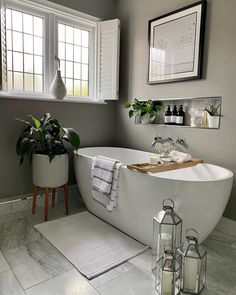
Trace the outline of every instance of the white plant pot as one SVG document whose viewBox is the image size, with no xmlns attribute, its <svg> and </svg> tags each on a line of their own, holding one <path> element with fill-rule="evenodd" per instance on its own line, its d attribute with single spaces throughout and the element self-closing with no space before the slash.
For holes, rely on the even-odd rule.
<svg viewBox="0 0 236 295">
<path fill-rule="evenodd" d="M 147 112 L 146 115 L 145 113 L 142 117 L 141 115 L 141 123 L 144 124 L 150 124 L 151 123 L 150 116 Z"/>
<path fill-rule="evenodd" d="M 50 163 L 49 156 L 47 155 L 39 154 L 35 154 L 34 153 L 32 162 L 33 172 L 33 184 L 39 187 L 46 188 L 44 187 L 54 188 L 59 187 L 67 183 L 68 181 L 68 173 L 69 163 L 68 154 L 56 155 Z"/>
<path fill-rule="evenodd" d="M 210 116 L 208 113 L 208 119 L 207 117 L 208 121 L 208 127 L 211 128 L 219 128 L 219 123 L 220 117 L 218 116 Z"/>
</svg>

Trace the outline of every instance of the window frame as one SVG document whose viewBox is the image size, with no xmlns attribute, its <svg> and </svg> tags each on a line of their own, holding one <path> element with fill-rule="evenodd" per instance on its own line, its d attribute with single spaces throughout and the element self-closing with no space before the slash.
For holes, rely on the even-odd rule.
<svg viewBox="0 0 236 295">
<path fill-rule="evenodd" d="M 97 50 L 96 46 L 97 38 L 97 22 L 99 19 L 60 5 L 46 2 L 42 0 L 38 0 L 34 2 L 27 0 L 6 0 L 6 8 L 22 11 L 23 13 L 27 13 L 44 18 L 44 26 L 43 31 L 44 35 L 43 50 L 44 58 L 43 71 L 44 79 L 43 92 L 39 93 L 24 91 L 6 90 L 7 97 L 15 97 L 24 95 L 30 97 L 50 97 L 49 89 L 55 75 L 56 67 L 55 57 L 58 53 L 58 34 L 57 25 L 60 21 L 69 25 L 88 30 L 90 33 L 89 76 L 89 96 L 77 96 L 67 95 L 63 100 L 75 100 L 82 101 L 87 99 L 98 101 L 99 99 L 96 94 L 96 89 L 97 83 L 96 79 L 97 59 Z M 2 92 L 1 90 L 0 96 L 2 96 Z"/>
</svg>

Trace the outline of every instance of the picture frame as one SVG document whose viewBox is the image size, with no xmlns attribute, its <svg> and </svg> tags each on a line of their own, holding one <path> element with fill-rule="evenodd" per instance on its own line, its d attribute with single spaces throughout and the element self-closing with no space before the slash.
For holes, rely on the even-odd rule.
<svg viewBox="0 0 236 295">
<path fill-rule="evenodd" d="M 148 66 L 148 78 L 147 83 L 150 84 L 165 83 L 198 79 L 202 79 L 202 71 L 203 51 L 205 27 L 206 5 L 207 4 L 206 0 L 203 0 L 187 6 L 169 13 L 153 19 L 148 22 L 148 29 L 149 33 L 148 38 L 149 51 Z"/>
</svg>

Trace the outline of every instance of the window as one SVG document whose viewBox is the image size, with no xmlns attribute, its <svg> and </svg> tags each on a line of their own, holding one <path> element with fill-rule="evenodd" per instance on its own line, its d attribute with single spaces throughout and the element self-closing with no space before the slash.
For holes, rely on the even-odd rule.
<svg viewBox="0 0 236 295">
<path fill-rule="evenodd" d="M 45 98 L 49 96 L 50 85 L 55 75 L 56 69 L 60 68 L 62 77 L 67 89 L 67 98 L 82 99 L 84 98 L 96 100 L 117 99 L 118 77 L 119 33 L 119 20 L 115 20 L 102 22 L 95 18 L 75 11 L 71 9 L 46 1 L 44 5 L 42 0 L 38 1 L 20 0 L 8 0 L 5 8 L 4 4 L 5 0 L 0 0 L 1 8 L 1 33 L 0 64 L 1 68 L 0 75 L 0 97 L 7 93 L 9 96 L 22 94 L 27 96 L 34 95 L 32 96 L 43 95 Z M 59 56 L 60 61 L 58 64 L 54 56 Z"/>
<path fill-rule="evenodd" d="M 62 77 L 66 85 L 68 94 L 76 96 L 89 96 L 89 53 L 91 44 L 89 43 L 90 37 L 90 32 L 84 29 L 79 29 L 75 27 L 62 23 L 58 23 L 58 56 L 60 60 L 60 64 Z"/>
<path fill-rule="evenodd" d="M 37 16 L 8 8 L 6 11 L 7 44 L 7 59 L 8 81 L 8 90 L 32 92 L 43 92 L 44 86 L 44 74 L 43 67 L 44 53 L 43 48 L 44 40 L 43 23 L 44 21 L 42 17 L 37 17 Z"/>
</svg>

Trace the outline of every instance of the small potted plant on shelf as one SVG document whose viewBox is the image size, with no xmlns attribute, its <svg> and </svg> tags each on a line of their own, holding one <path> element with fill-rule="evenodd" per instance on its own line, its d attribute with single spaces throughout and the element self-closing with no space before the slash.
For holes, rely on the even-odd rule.
<svg viewBox="0 0 236 295">
<path fill-rule="evenodd" d="M 140 101 L 135 98 L 133 103 L 131 104 L 128 100 L 124 105 L 126 109 L 130 109 L 128 114 L 131 119 L 134 115 L 136 123 L 141 123 L 141 105 L 144 103 Z"/>
<path fill-rule="evenodd" d="M 150 100 L 146 101 L 140 101 L 136 99 L 135 99 L 133 103 L 134 104 L 131 104 L 128 102 L 125 103 L 125 108 L 130 109 L 129 112 L 129 116 L 130 118 L 134 116 L 135 116 L 137 124 L 138 123 L 146 124 L 153 123 L 157 117 L 157 114 L 161 107 L 160 108 L 160 103 L 155 101 Z"/>
<path fill-rule="evenodd" d="M 16 152 L 20 159 L 20 166 L 23 162 L 26 155 L 29 159 L 29 162 L 32 162 L 33 172 L 33 184 L 39 187 L 45 187 L 54 188 L 59 187 L 67 183 L 68 179 L 68 166 L 69 168 L 68 152 L 69 146 L 74 149 L 78 149 L 80 145 L 80 139 L 78 134 L 71 128 L 61 127 L 57 119 L 51 117 L 50 113 L 46 113 L 40 120 L 29 114 L 31 120 L 29 121 L 17 118 L 20 121 L 27 125 L 18 138 L 16 146 Z"/>
<path fill-rule="evenodd" d="M 216 105 L 217 104 L 210 104 L 209 106 L 205 108 L 205 110 L 207 113 L 208 127 L 211 128 L 218 128 L 219 126 L 219 120 L 221 115 L 220 112 L 220 104 Z"/>
</svg>

